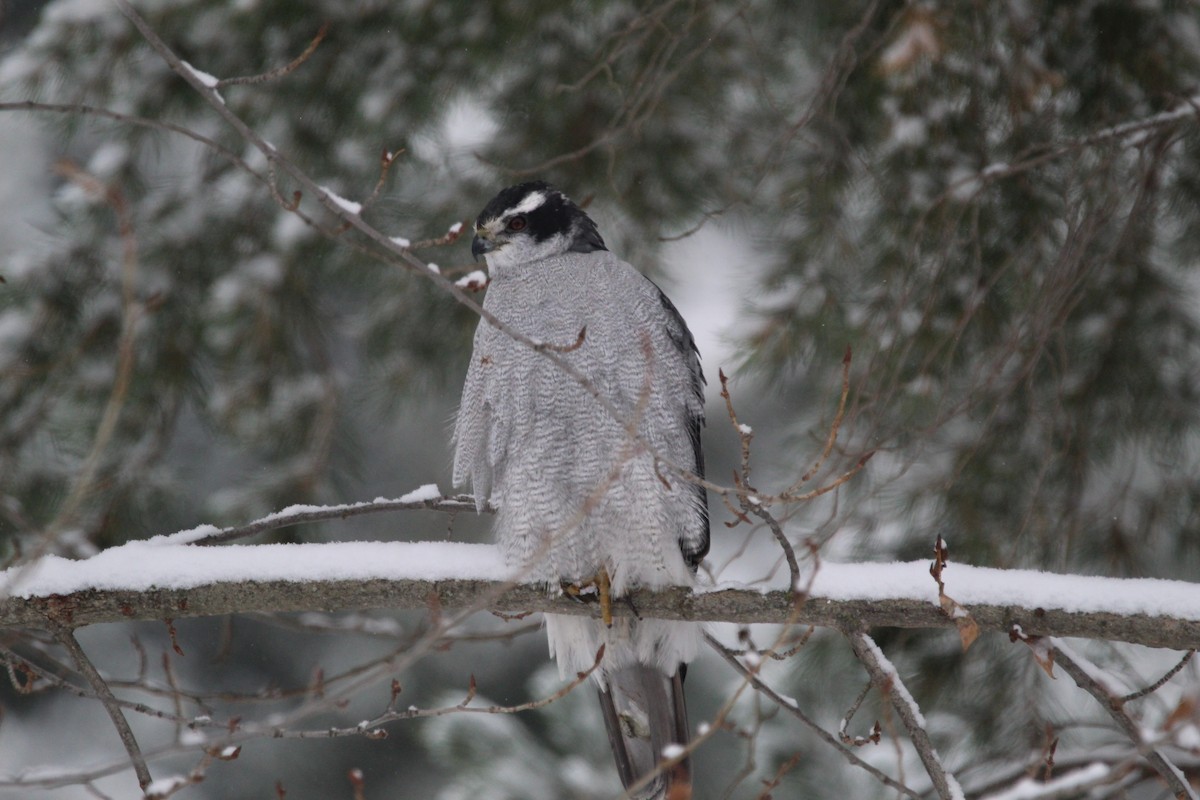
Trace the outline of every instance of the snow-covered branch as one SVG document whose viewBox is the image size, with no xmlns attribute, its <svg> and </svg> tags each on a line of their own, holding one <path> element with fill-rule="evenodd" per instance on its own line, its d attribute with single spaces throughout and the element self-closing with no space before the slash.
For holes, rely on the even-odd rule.
<svg viewBox="0 0 1200 800">
<path fill-rule="evenodd" d="M 51 556 L 0 573 L 6 597 L 0 602 L 0 626 L 45 627 L 48 618 L 73 627 L 103 622 L 245 613 L 382 608 L 404 609 L 485 607 L 502 612 L 543 611 L 568 614 L 598 614 L 597 609 L 537 586 L 512 581 L 496 548 L 489 545 L 442 542 L 359 542 L 201 547 L 173 543 L 167 538 L 112 548 L 81 562 Z M 1164 580 L 1103 578 L 951 565 L 946 586 L 982 629 L 1007 632 L 1017 623 L 1026 634 L 1092 638 L 1179 649 L 1200 646 L 1200 584 Z M 942 609 L 926 562 L 883 564 L 843 564 L 823 562 L 800 609 L 786 586 L 768 590 L 729 583 L 694 591 L 683 588 L 633 594 L 631 606 L 618 605 L 613 613 L 661 618 L 752 623 L 795 623 L 859 630 L 870 627 L 947 628 L 956 624 Z"/>
<path fill-rule="evenodd" d="M 1053 656 L 1052 660 L 1055 665 L 1062 667 L 1078 686 L 1092 695 L 1109 714 L 1118 727 L 1130 740 L 1167 784 L 1172 794 L 1179 800 L 1196 800 L 1197 794 L 1177 767 L 1168 760 L 1159 747 L 1153 742 L 1146 741 L 1147 732 L 1131 717 L 1118 693 L 1113 693 L 1109 687 L 1112 681 L 1098 668 L 1064 642 L 1055 639 L 1048 643 Z"/>
<path fill-rule="evenodd" d="M 888 697 L 906 729 L 939 797 L 943 800 L 962 800 L 964 794 L 954 775 L 947 771 L 930 739 L 924 717 L 912 696 L 904 684 L 895 668 L 869 636 L 857 632 L 849 637 L 851 647 L 871 677 L 872 682 Z"/>
</svg>

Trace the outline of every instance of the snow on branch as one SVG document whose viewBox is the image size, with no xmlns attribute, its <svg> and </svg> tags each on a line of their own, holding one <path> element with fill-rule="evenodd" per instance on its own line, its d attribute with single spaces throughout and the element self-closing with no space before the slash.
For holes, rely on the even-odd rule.
<svg viewBox="0 0 1200 800">
<path fill-rule="evenodd" d="M 485 607 L 500 612 L 538 611 L 595 616 L 599 610 L 542 587 L 514 581 L 495 546 L 446 542 L 354 542 L 198 547 L 161 538 L 114 547 L 81 562 L 50 556 L 0 572 L 0 626 L 47 627 L 49 621 L 75 628 L 93 623 L 257 612 L 330 611 L 375 608 L 409 609 Z M 1027 634 L 1103 639 L 1185 650 L 1200 646 L 1200 584 L 1165 580 L 1104 578 L 950 565 L 946 586 L 982 629 L 1007 632 L 1016 624 Z M 790 623 L 860 630 L 868 627 L 949 628 L 957 623 L 943 611 L 926 561 L 886 564 L 843 564 L 822 562 L 800 607 L 787 585 L 770 590 L 727 583 L 694 591 L 680 587 L 632 594 L 632 607 L 643 617 L 743 623 Z M 613 613 L 629 616 L 633 610 L 621 603 Z"/>
<path fill-rule="evenodd" d="M 1119 728 L 1145 757 L 1166 783 L 1173 795 L 1180 800 L 1197 800 L 1197 794 L 1177 767 L 1167 759 L 1162 750 L 1153 743 L 1146 741 L 1147 734 L 1125 709 L 1123 700 L 1110 689 L 1111 679 L 1101 670 L 1065 643 L 1055 638 L 1048 641 L 1053 664 L 1061 667 L 1075 682 L 1079 687 L 1090 693 L 1108 713 Z"/>
<path fill-rule="evenodd" d="M 871 638 L 862 632 L 849 635 L 850 643 L 856 655 L 871 677 L 873 683 L 888 697 L 905 727 L 940 800 L 964 800 L 965 795 L 954 775 L 946 770 L 930 739 L 924 716 L 894 667 Z"/>
</svg>

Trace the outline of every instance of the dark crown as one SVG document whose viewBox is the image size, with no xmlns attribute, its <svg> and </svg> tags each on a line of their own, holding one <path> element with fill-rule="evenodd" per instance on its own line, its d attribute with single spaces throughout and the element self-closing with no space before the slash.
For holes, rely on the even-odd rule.
<svg viewBox="0 0 1200 800">
<path fill-rule="evenodd" d="M 482 227 L 486 222 L 507 215 L 532 193 L 538 192 L 545 195 L 545 200 L 538 206 L 522 214 L 527 220 L 527 230 L 539 243 L 559 234 L 568 234 L 571 243 L 568 250 L 572 252 L 590 252 L 607 249 L 593 220 L 578 206 L 565 195 L 545 181 L 533 181 L 512 186 L 503 190 L 487 204 L 477 219 L 477 227 Z"/>
</svg>

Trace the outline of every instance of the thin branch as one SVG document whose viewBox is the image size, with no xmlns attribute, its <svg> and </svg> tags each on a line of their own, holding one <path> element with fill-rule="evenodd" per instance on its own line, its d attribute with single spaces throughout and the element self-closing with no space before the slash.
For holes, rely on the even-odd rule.
<svg viewBox="0 0 1200 800">
<path fill-rule="evenodd" d="M 474 497 L 467 495 L 441 496 L 425 500 L 407 501 L 401 499 L 364 502 L 327 506 L 314 506 L 306 505 L 290 507 L 243 525 L 214 530 L 201 528 L 168 535 L 164 541 L 197 545 L 215 545 L 290 526 L 351 517 L 367 514 L 407 510 L 435 510 L 453 513 L 464 511 L 494 513 L 495 509 L 486 505 L 481 509 L 477 509 Z"/>
<path fill-rule="evenodd" d="M 1164 674 L 1161 678 L 1150 685 L 1138 691 L 1131 693 L 1119 698 L 1122 703 L 1140 699 L 1156 691 L 1168 682 L 1185 667 L 1195 655 L 1196 649 L 1191 649 L 1186 652 L 1178 663 Z"/>
<path fill-rule="evenodd" d="M 219 154 L 248 174 L 266 183 L 266 178 L 254 169 L 237 154 L 213 140 L 185 127 L 165 121 L 126 114 L 109 109 L 80 104 L 58 104 L 29 101 L 17 101 L 15 102 L 0 102 L 0 111 L 23 111 L 59 113 L 73 115 L 95 116 L 123 123 L 181 135 L 199 143 Z"/>
<path fill-rule="evenodd" d="M 45 691 L 52 688 L 86 699 L 98 699 L 96 693 L 77 686 L 72 682 L 22 657 L 5 647 L 0 647 L 0 660 L 7 668 L 13 688 L 19 692 L 26 693 Z M 116 698 L 116 702 L 119 707 L 154 718 L 174 723 L 188 723 L 191 719 L 154 708 L 143 703 Z M 28 683 L 22 684 L 17 683 L 16 671 L 20 671 Z M 145 684 L 139 684 L 136 688 L 142 691 L 150 691 Z M 113 685 L 122 685 L 121 681 L 108 681 Z M 38 686 L 31 685 L 36 681 L 40 682 Z"/>
<path fill-rule="evenodd" d="M 857 712 L 873 685 L 872 681 L 868 681 L 844 716 L 839 728 L 839 739 L 845 744 L 860 747 L 868 743 L 879 744 L 881 733 L 879 722 L 876 720 L 868 736 L 852 736 L 847 733 L 851 720 Z"/>
<path fill-rule="evenodd" d="M 135 345 L 138 323 L 145 310 L 145 305 L 137 300 L 135 290 L 138 268 L 137 241 L 128 204 L 119 188 L 104 183 L 68 160 L 57 163 L 57 171 L 89 193 L 104 200 L 115 214 L 122 243 L 121 283 L 122 313 L 114 380 L 99 423 L 96 428 L 91 446 L 69 494 L 52 521 L 45 526 L 45 536 L 51 539 L 64 528 L 75 523 L 79 509 L 92 490 L 101 459 L 115 431 L 125 404 L 136 360 Z"/>
<path fill-rule="evenodd" d="M 141 789 L 145 790 L 152 781 L 148 766 L 130 727 L 115 697 L 76 639 L 73 630 L 52 620 L 47 620 L 47 625 L 70 655 L 80 673 L 93 689 L 115 726 L 132 764 Z"/>
<path fill-rule="evenodd" d="M 801 594 L 801 575 L 797 559 L 793 548 L 777 519 L 765 508 L 756 503 L 746 502 L 743 507 L 747 511 L 764 521 L 782 550 L 789 569 L 790 586 L 795 593 Z"/>
<path fill-rule="evenodd" d="M 218 90 L 233 85 L 245 85 L 262 83 L 277 79 L 287 75 L 303 64 L 314 52 L 327 35 L 329 28 L 329 23 L 325 22 L 321 26 L 317 34 L 304 51 L 297 57 L 287 64 L 267 72 L 255 75 L 220 79 L 213 88 Z"/>
<path fill-rule="evenodd" d="M 819 472 L 821 467 L 832 451 L 836 443 L 839 430 L 843 420 L 850 389 L 849 373 L 852 359 L 852 346 L 847 345 L 843 359 L 843 369 L 841 390 L 838 407 L 828 433 L 825 445 L 820 455 L 812 467 L 803 474 L 793 486 L 783 492 L 784 496 L 794 494 L 805 483 L 812 479 Z"/>
<path fill-rule="evenodd" d="M 1182 102 L 1174 109 L 1147 117 L 1111 126 L 1089 134 L 1057 142 L 1050 142 L 1029 147 L 1012 162 L 996 162 L 988 165 L 973 174 L 954 181 L 930 204 L 930 208 L 935 208 L 950 198 L 968 191 L 976 193 L 992 182 L 1018 175 L 1074 152 L 1103 143 L 1125 139 L 1173 125 L 1193 117 L 1200 116 L 1200 96 L 1194 96 Z M 1141 144 L 1141 140 L 1135 140 L 1134 145 Z"/>
<path fill-rule="evenodd" d="M 923 716 L 894 667 L 870 637 L 864 633 L 847 633 L 848 638 L 856 656 L 866 669 L 875 684 L 890 701 L 908 732 L 910 738 L 941 800 L 960 800 L 965 796 L 955 777 L 946 770 L 929 737 Z"/>
<path fill-rule="evenodd" d="M 763 681 L 757 673 L 747 668 L 733 653 L 706 631 L 704 635 L 707 643 L 757 691 L 771 700 L 785 711 L 798 719 L 819 737 L 834 748 L 853 765 L 862 768 L 882 783 L 916 800 L 920 800 L 921 795 L 862 759 L 840 743 L 836 737 L 810 718 L 796 706 L 794 701 L 779 694 Z"/>
<path fill-rule="evenodd" d="M 1053 663 L 1059 666 L 1074 680 L 1076 684 L 1094 697 L 1122 731 L 1134 744 L 1163 779 L 1177 800 L 1197 800 L 1197 794 L 1183 777 L 1178 768 L 1168 761 L 1159 749 L 1145 741 L 1140 727 L 1125 710 L 1123 700 L 1114 694 L 1094 676 L 1086 661 L 1063 642 L 1052 638 L 1049 643 L 1053 656 Z"/>
<path fill-rule="evenodd" d="M 800 570 L 793 546 L 784 532 L 780 523 L 763 505 L 758 493 L 750 483 L 751 467 L 750 463 L 753 432 L 751 427 L 739 421 L 728 385 L 728 379 L 723 370 L 719 370 L 720 393 L 725 402 L 727 415 L 731 425 L 739 438 L 741 456 L 740 471 L 734 471 L 734 484 L 740 490 L 737 496 L 741 511 L 735 510 L 727 497 L 722 498 L 735 516 L 735 521 L 726 524 L 731 528 L 743 521 L 749 521 L 747 514 L 753 514 L 765 523 L 782 550 L 789 569 L 790 585 L 794 592 L 800 593 Z"/>
<path fill-rule="evenodd" d="M 603 657 L 604 646 L 600 646 L 594 663 L 587 670 L 577 673 L 573 679 L 548 696 L 514 705 L 469 706 L 470 702 L 474 699 L 477 687 L 472 676 L 465 699 L 453 705 L 425 709 L 412 707 L 402 710 L 391 708 L 371 719 L 363 721 L 352 727 L 326 727 L 318 729 L 292 729 L 278 726 L 264 732 L 273 738 L 296 739 L 331 738 L 350 736 L 365 736 L 369 738 L 386 738 L 386 731 L 381 730 L 381 726 L 395 721 L 436 717 L 459 713 L 482 714 L 516 714 L 545 707 L 565 697 L 587 680 L 598 669 Z"/>
</svg>

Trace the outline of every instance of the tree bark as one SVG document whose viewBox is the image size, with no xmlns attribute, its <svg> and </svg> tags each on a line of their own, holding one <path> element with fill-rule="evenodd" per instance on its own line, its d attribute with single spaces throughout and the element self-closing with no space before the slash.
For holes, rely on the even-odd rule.
<svg viewBox="0 0 1200 800">
<path fill-rule="evenodd" d="M 74 627 L 107 622 L 208 616 L 252 612 L 342 611 L 368 609 L 403 609 L 456 610 L 476 606 L 503 613 L 534 611 L 599 616 L 598 608 L 536 586 L 481 580 L 371 580 L 217 582 L 179 590 L 112 591 L 94 590 L 44 597 L 0 599 L 0 627 L 50 628 L 53 623 Z M 860 631 L 876 627 L 923 628 L 953 628 L 955 623 L 934 603 L 911 599 L 872 601 L 809 597 L 798 607 L 787 591 L 764 592 L 733 588 L 697 593 L 683 587 L 654 592 L 638 591 L 630 595 L 630 603 L 614 603 L 613 612 L 619 616 L 637 615 L 652 618 L 743 623 L 791 623 Z M 972 605 L 966 609 L 982 629 L 1006 632 L 1018 623 L 1025 634 L 1101 639 L 1183 650 L 1200 647 L 1200 620 L 1140 614 L 1088 613 L 1007 605 Z"/>
</svg>

